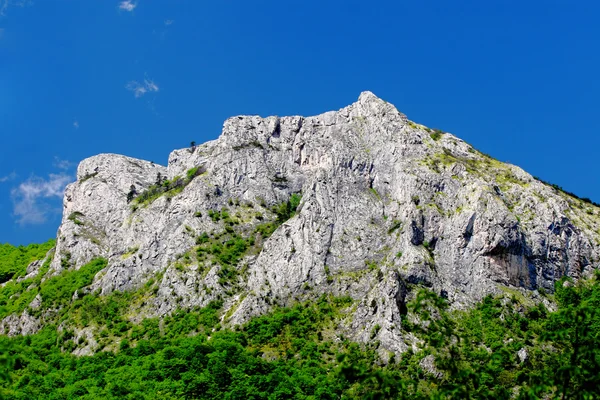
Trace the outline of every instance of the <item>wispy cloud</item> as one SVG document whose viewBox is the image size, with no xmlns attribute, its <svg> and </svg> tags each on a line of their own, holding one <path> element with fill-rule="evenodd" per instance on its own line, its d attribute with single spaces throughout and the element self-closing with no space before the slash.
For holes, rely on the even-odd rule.
<svg viewBox="0 0 600 400">
<path fill-rule="evenodd" d="M 160 42 L 164 42 L 166 38 L 168 32 L 175 21 L 172 19 L 168 19 L 163 22 L 163 26 L 157 29 L 153 29 L 153 34 L 157 36 L 160 41 Z"/>
<path fill-rule="evenodd" d="M 59 157 L 55 156 L 54 159 L 53 166 L 61 170 L 67 170 L 72 168 L 75 164 L 67 160 L 60 159 Z"/>
<path fill-rule="evenodd" d="M 7 11 L 9 7 L 22 7 L 29 6 L 33 4 L 33 1 L 29 0 L 0 0 L 0 16 L 5 16 Z"/>
<path fill-rule="evenodd" d="M 160 113 L 158 111 L 156 105 L 156 97 L 152 97 L 147 100 L 146 104 L 148 108 L 154 115 L 158 117 L 162 117 Z"/>
<path fill-rule="evenodd" d="M 4 176 L 0 176 L 0 183 L 2 183 L 15 179 L 17 176 L 18 175 L 14 172 L 12 172 L 9 174 Z"/>
<path fill-rule="evenodd" d="M 118 8 L 121 10 L 124 10 L 130 12 L 131 12 L 137 7 L 137 3 L 135 3 L 131 0 L 120 1 Z"/>
<path fill-rule="evenodd" d="M 79 129 L 80 126 L 78 121 L 76 119 L 73 123 L 73 127 L 76 129 Z"/>
<path fill-rule="evenodd" d="M 49 174 L 47 179 L 39 177 L 33 176 L 15 188 L 11 189 L 11 196 L 13 203 L 13 213 L 16 218 L 18 223 L 22 225 L 31 224 L 40 224 L 45 222 L 49 213 L 55 212 L 59 212 L 60 208 L 52 205 L 49 200 L 56 200 L 62 198 L 66 185 L 73 180 L 72 176 L 64 173 L 58 174 Z"/>
<path fill-rule="evenodd" d="M 154 92 L 159 92 L 159 88 L 157 84 L 153 81 L 145 78 L 143 82 L 133 81 L 128 82 L 126 86 L 125 85 L 126 89 L 134 93 L 134 96 L 137 98 L 141 97 L 147 93 Z"/>
</svg>

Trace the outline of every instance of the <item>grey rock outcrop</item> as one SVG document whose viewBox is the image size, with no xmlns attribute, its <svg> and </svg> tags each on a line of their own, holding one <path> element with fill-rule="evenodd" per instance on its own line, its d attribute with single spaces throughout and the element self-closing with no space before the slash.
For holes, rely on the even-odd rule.
<svg viewBox="0 0 600 400">
<path fill-rule="evenodd" d="M 24 335 L 34 334 L 42 328 L 42 325 L 40 320 L 29 314 L 29 313 L 26 309 L 21 315 L 12 314 L 0 321 L 0 332 L 9 336 Z"/>
<path fill-rule="evenodd" d="M 156 280 L 154 295 L 139 305 L 137 317 L 163 315 L 181 307 L 203 306 L 218 298 L 225 299 L 224 323 L 237 324 L 268 310 L 274 304 L 289 304 L 327 294 L 351 297 L 357 302 L 340 330 L 350 337 L 363 342 L 378 340 L 382 348 L 399 353 L 407 348 L 400 333 L 402 307 L 414 285 L 423 285 L 448 298 L 455 308 L 467 306 L 487 295 L 502 293 L 505 288 L 552 291 L 555 280 L 565 275 L 579 278 L 597 268 L 600 257 L 600 209 L 565 194 L 537 180 L 518 167 L 493 160 L 451 134 L 435 131 L 410 121 L 392 105 L 365 91 L 355 103 L 341 110 L 312 117 L 277 117 L 239 116 L 226 120 L 220 138 L 191 148 L 172 151 L 167 167 L 119 155 L 102 154 L 80 162 L 76 182 L 67 186 L 55 257 L 49 273 L 57 273 L 64 268 L 78 268 L 98 255 L 108 259 L 108 267 L 97 275 L 89 290 L 103 293 L 141 288 L 151 279 Z M 277 218 L 270 207 L 287 201 L 294 192 L 303 194 L 296 215 L 282 224 L 270 237 L 260 240 L 260 251 L 245 255 L 236 267 L 238 274 L 235 282 L 222 283 L 219 262 L 198 260 L 195 252 L 196 238 L 203 232 L 220 234 L 227 226 L 210 216 L 210 211 L 228 210 L 240 235 L 251 235 L 256 224 Z M 193 167 L 201 171 L 180 191 L 134 207 L 126 200 L 133 184 L 137 195 L 159 181 L 158 174 L 172 181 L 184 177 Z"/>
<path fill-rule="evenodd" d="M 518 351 L 517 355 L 521 363 L 525 362 L 528 358 L 528 352 L 526 348 L 522 348 Z"/>
</svg>

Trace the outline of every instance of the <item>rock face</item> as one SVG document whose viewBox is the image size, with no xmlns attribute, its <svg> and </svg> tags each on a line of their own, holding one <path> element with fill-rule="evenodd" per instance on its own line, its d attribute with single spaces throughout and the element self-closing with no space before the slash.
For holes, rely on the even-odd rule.
<svg viewBox="0 0 600 400">
<path fill-rule="evenodd" d="M 171 153 L 167 167 L 118 155 L 102 154 L 80 162 L 76 182 L 67 186 L 55 257 L 48 274 L 54 274 L 64 268 L 77 268 L 99 255 L 108 259 L 108 267 L 96 275 L 89 291 L 109 292 L 140 289 L 152 278 L 158 282 L 156 291 L 139 309 L 136 317 L 162 315 L 181 307 L 203 306 L 218 297 L 225 301 L 224 323 L 237 324 L 280 304 L 315 298 L 324 293 L 351 297 L 356 301 L 351 316 L 340 329 L 358 341 L 379 340 L 383 349 L 400 352 L 406 348 L 400 332 L 402 306 L 414 285 L 423 285 L 448 298 L 455 308 L 469 305 L 485 296 L 516 288 L 552 291 L 555 280 L 565 275 L 577 278 L 597 268 L 600 257 L 600 209 L 544 184 L 517 167 L 494 160 L 454 136 L 413 123 L 390 104 L 365 91 L 354 105 L 313 117 L 278 117 L 238 116 L 226 120 L 219 139 Z M 197 238 L 204 232 L 217 236 L 228 229 L 244 237 L 256 235 L 255 251 L 246 251 L 234 269 L 238 272 L 233 280 L 223 282 L 223 264 L 196 256 Z M 257 225 L 276 218 L 271 208 L 288 200 L 295 192 L 303 195 L 297 213 L 264 239 L 253 231 Z M 150 202 L 128 201 L 162 179 L 185 182 L 183 190 L 166 193 Z M 227 209 L 229 225 L 213 215 Z M 193 179 L 184 178 L 191 169 Z"/>
</svg>

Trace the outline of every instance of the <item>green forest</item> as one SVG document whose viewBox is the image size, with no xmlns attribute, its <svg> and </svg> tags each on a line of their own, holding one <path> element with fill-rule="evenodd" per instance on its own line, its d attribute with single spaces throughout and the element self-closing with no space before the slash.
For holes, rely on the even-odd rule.
<svg viewBox="0 0 600 400">
<path fill-rule="evenodd" d="M 216 301 L 201 309 L 180 310 L 162 319 L 148 318 L 135 325 L 124 316 L 135 292 L 115 293 L 105 297 L 81 291 L 106 264 L 106 259 L 97 259 L 75 271 L 68 270 L 40 282 L 40 275 L 25 278 L 27 264 L 34 259 L 42 259 L 54 242 L 26 247 L 2 246 L 1 276 L 21 277 L 21 282 L 10 281 L 0 288 L 1 316 L 23 311 L 28 303 L 15 297 L 12 286 L 37 280 L 39 288 L 31 295 L 20 294 L 28 300 L 40 290 L 46 308 L 58 310 L 56 323 L 46 325 L 35 335 L 12 337 L 0 336 L 0 397 L 6 399 L 383 399 L 595 399 L 600 397 L 600 275 L 575 283 L 567 279 L 557 282 L 554 294 L 544 294 L 552 310 L 531 301 L 518 292 L 497 297 L 487 297 L 469 311 L 450 310 L 447 301 L 425 288 L 411 287 L 413 295 L 403 311 L 402 330 L 416 340 L 406 353 L 389 356 L 386 364 L 378 353 L 379 343 L 357 344 L 346 339 L 339 323 L 352 310 L 353 300 L 348 297 L 322 296 L 314 301 L 285 308 L 275 308 L 269 314 L 253 318 L 243 326 L 221 327 L 222 302 Z M 75 356 L 70 352 L 86 338 L 77 339 L 66 323 L 70 321 L 80 326 L 102 326 L 98 340 L 112 351 L 99 351 L 92 356 Z M 46 273 L 49 263 L 48 258 L 39 273 Z"/>
</svg>

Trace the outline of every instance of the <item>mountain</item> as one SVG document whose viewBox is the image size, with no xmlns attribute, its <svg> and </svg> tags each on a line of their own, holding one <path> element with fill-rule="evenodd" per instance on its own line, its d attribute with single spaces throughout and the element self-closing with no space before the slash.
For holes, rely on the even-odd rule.
<svg viewBox="0 0 600 400">
<path fill-rule="evenodd" d="M 127 323 L 140 323 L 144 318 L 163 317 L 181 309 L 199 309 L 221 301 L 220 324 L 233 327 L 279 307 L 315 301 L 325 295 L 352 299 L 350 305 L 335 327 L 335 333 L 365 344 L 377 340 L 379 355 L 399 354 L 413 345 L 413 339 L 402 332 L 406 305 L 422 286 L 447 299 L 453 309 L 467 309 L 487 296 L 518 295 L 552 306 L 545 296 L 564 275 L 575 280 L 592 275 L 600 260 L 600 208 L 586 199 L 579 199 L 535 178 L 518 167 L 495 160 L 451 134 L 414 123 L 392 105 L 365 91 L 353 105 L 312 117 L 280 117 L 238 116 L 226 120 L 219 139 L 171 152 L 167 166 L 114 154 L 100 154 L 80 162 L 76 181 L 65 189 L 62 220 L 53 250 L 41 261 L 31 264 L 24 275 L 3 284 L 27 282 L 28 303 L 15 308 L 2 321 L 0 327 L 8 335 L 33 334 L 58 317 L 62 308 L 90 293 L 103 298 L 128 292 Z M 111 348 L 110 342 L 98 339 L 102 327 L 63 318 L 61 324 L 77 338 L 74 354 L 84 355 Z"/>
</svg>

